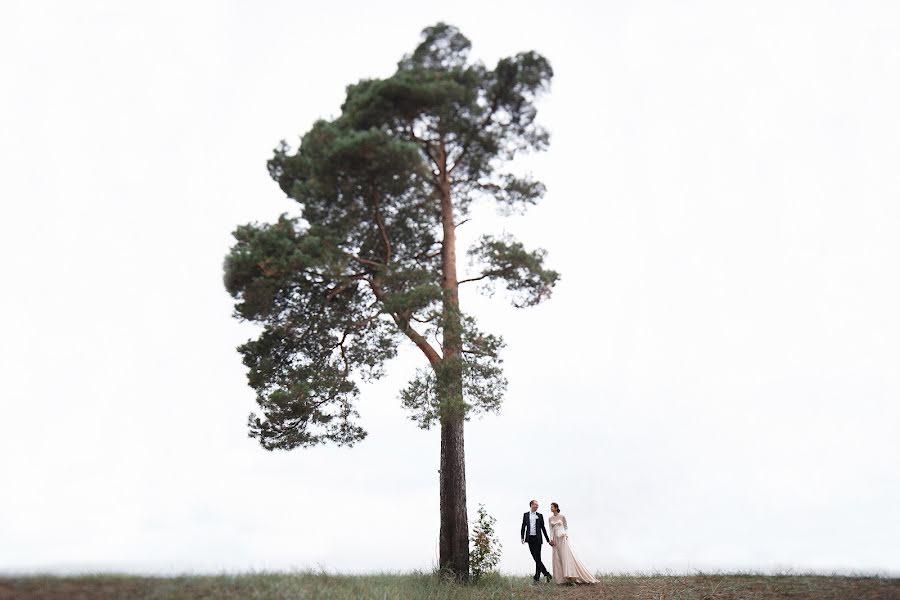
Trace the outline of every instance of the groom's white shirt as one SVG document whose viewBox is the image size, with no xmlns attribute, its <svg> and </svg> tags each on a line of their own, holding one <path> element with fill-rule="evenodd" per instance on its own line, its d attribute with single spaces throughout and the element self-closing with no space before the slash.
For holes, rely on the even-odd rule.
<svg viewBox="0 0 900 600">
<path fill-rule="evenodd" d="M 537 535 L 536 527 L 536 523 L 537 515 L 536 511 L 530 511 L 529 518 L 530 524 L 529 531 L 529 535 L 533 536 Z"/>
</svg>

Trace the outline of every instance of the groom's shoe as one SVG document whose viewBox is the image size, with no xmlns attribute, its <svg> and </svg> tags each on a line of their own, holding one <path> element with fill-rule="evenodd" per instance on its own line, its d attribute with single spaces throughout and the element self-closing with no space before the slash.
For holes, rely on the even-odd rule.
<svg viewBox="0 0 900 600">
<path fill-rule="evenodd" d="M 544 575 L 545 577 L 546 582 L 548 583 L 551 581 L 552 577 L 553 576 L 548 573 Z"/>
</svg>

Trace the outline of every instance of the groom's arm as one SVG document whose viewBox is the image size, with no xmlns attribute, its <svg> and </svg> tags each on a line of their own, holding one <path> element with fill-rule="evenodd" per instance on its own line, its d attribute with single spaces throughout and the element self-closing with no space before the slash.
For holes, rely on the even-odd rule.
<svg viewBox="0 0 900 600">
<path fill-rule="evenodd" d="M 521 528 L 520 537 L 524 543 L 525 540 L 525 535 L 527 528 L 527 515 L 523 515 L 523 519 Z"/>
<path fill-rule="evenodd" d="M 540 528 L 547 542 L 550 542 L 550 539 L 545 528 L 543 519 L 541 519 Z"/>
</svg>

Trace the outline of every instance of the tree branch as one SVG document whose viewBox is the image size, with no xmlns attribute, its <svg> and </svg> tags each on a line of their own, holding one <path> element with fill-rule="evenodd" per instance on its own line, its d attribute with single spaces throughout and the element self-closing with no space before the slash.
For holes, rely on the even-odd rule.
<svg viewBox="0 0 900 600">
<path fill-rule="evenodd" d="M 488 357 L 495 358 L 497 354 L 491 353 L 474 351 L 474 350 L 463 349 L 462 352 L 465 354 L 470 354 L 478 356 Z"/>
<path fill-rule="evenodd" d="M 339 348 L 344 364 L 344 377 L 348 376 L 350 369 L 349 362 L 346 356 L 345 348 L 344 344 L 348 336 L 352 333 L 359 330 L 362 326 L 378 318 L 381 313 L 377 313 L 368 317 L 355 321 L 345 328 L 341 340 L 332 348 Z"/>
<path fill-rule="evenodd" d="M 355 254 L 349 256 L 361 264 L 372 266 L 380 269 L 385 267 L 386 265 L 383 263 L 362 258 Z"/>
<path fill-rule="evenodd" d="M 392 250 L 390 241 L 386 229 L 383 217 L 381 213 L 379 202 L 380 196 L 376 189 L 373 193 L 373 199 L 374 215 L 377 226 L 381 234 L 385 249 L 386 254 L 385 259 L 385 266 L 390 262 Z"/>
<path fill-rule="evenodd" d="M 498 107 L 499 97 L 495 95 L 491 103 L 490 109 L 485 117 L 481 122 L 476 129 L 479 132 L 484 129 L 493 117 Z M 464 144 L 463 144 L 459 153 L 453 160 L 453 164 L 447 172 L 449 176 L 461 162 L 468 150 L 474 137 L 469 137 Z"/>
<path fill-rule="evenodd" d="M 415 321 L 421 323 L 425 324 L 433 322 L 437 317 L 439 315 L 434 315 L 429 319 L 425 319 L 425 320 L 417 318 L 413 315 L 412 316 L 411 314 L 410 319 Z"/>
<path fill-rule="evenodd" d="M 343 375 L 345 379 L 349 374 L 350 370 L 349 362 L 347 358 L 344 345 L 344 341 L 346 338 L 347 333 L 346 331 L 339 346 L 340 347 L 340 351 L 344 364 Z"/>
<path fill-rule="evenodd" d="M 326 301 L 329 301 L 347 289 L 351 282 L 365 278 L 367 274 L 366 272 L 361 272 L 350 275 L 348 279 L 342 283 L 334 287 L 326 296 Z"/>
<path fill-rule="evenodd" d="M 437 166 L 437 158 L 431 153 L 431 141 L 421 138 L 414 133 L 414 129 L 413 122 L 409 120 L 407 130 L 410 137 L 422 147 L 427 157 Z"/>
<path fill-rule="evenodd" d="M 478 281 L 497 274 L 492 272 L 487 272 L 477 277 L 465 279 L 458 282 L 458 284 L 469 282 Z"/>
<path fill-rule="evenodd" d="M 413 256 L 414 259 L 426 259 L 433 258 L 441 254 L 442 250 L 439 250 L 435 252 L 428 252 L 428 249 L 427 249 Z M 436 242 L 437 245 L 441 242 Z"/>
<path fill-rule="evenodd" d="M 431 365 L 433 366 L 439 363 L 441 358 L 428 341 L 409 324 L 409 319 L 404 320 L 398 315 L 394 313 L 389 313 L 399 328 L 423 352 Z M 373 292 L 378 300 L 384 303 L 386 299 L 384 294 L 375 278 L 369 278 L 368 281 Z"/>
</svg>

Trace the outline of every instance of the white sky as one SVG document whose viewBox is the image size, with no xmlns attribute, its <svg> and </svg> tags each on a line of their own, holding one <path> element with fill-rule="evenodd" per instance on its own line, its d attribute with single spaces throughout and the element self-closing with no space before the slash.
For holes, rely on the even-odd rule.
<svg viewBox="0 0 900 600">
<path fill-rule="evenodd" d="M 4 277 L 0 305 L 0 572 L 119 570 L 154 573 L 321 567 L 345 572 L 429 569 L 437 562 L 438 433 L 419 431 L 400 408 L 397 393 L 423 359 L 410 346 L 381 383 L 364 387 L 359 408 L 371 436 L 358 446 L 268 453 L 247 436 L 246 416 L 257 409 L 236 346 L 256 335 L 255 327 L 234 321 L 220 268 L 236 225 L 298 213 L 266 173 L 265 163 L 282 137 L 294 144 L 316 118 L 337 115 L 346 84 L 390 74 L 424 27 L 446 19 L 474 41 L 473 55 L 492 66 L 499 57 L 534 48 L 548 57 L 557 75 L 539 116 L 552 133 L 550 152 L 521 163 L 549 186 L 545 201 L 524 217 L 504 220 L 487 211 L 460 229 L 464 243 L 485 230 L 506 228 L 531 247 L 544 246 L 563 278 L 550 302 L 524 312 L 466 290 L 462 300 L 491 331 L 505 336 L 509 390 L 502 414 L 472 423 L 467 432 L 469 513 L 482 501 L 498 521 L 504 571 L 526 573 L 534 566 L 516 535 L 529 498 L 561 503 L 578 557 L 597 571 L 779 569 L 900 573 L 900 340 L 900 5 L 893 2 L 397 2 L 5 2 L 0 5 L 0 248 Z"/>
</svg>

